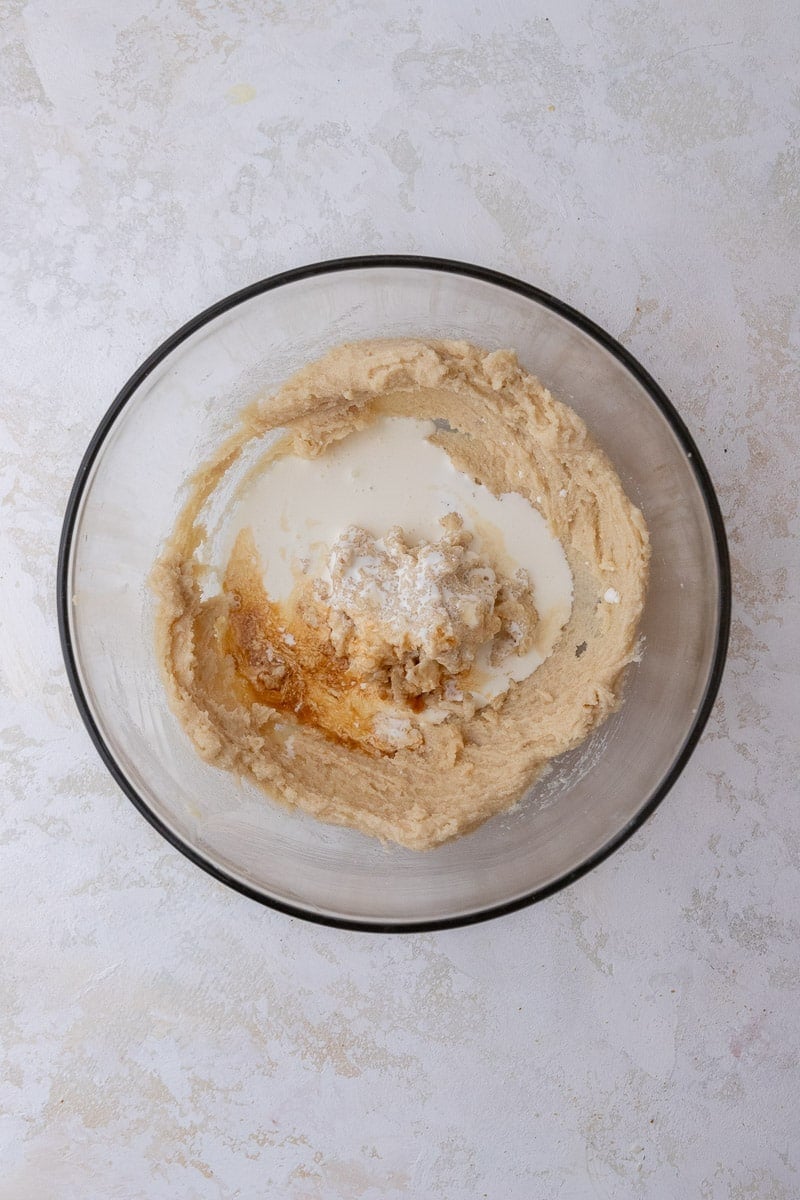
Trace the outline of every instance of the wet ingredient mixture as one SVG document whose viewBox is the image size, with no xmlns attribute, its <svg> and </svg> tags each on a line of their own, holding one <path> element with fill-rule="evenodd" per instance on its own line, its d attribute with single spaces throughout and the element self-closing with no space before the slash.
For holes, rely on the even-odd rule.
<svg viewBox="0 0 800 1200">
<path fill-rule="evenodd" d="M 644 601 L 649 548 L 645 523 L 580 419 L 520 367 L 511 351 L 485 352 L 464 342 L 386 341 L 345 345 L 303 370 L 244 414 L 241 428 L 194 477 L 186 507 L 152 577 L 159 598 L 158 649 L 172 705 L 201 755 L 260 784 L 270 797 L 386 840 L 422 850 L 465 832 L 516 802 L 551 758 L 583 740 L 619 703 L 623 671 L 635 652 L 637 624 Z"/>
</svg>

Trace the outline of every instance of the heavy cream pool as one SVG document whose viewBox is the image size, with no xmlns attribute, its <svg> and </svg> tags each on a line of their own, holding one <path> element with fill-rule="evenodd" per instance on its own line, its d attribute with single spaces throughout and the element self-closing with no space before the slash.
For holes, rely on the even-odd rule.
<svg viewBox="0 0 800 1200">
<path fill-rule="evenodd" d="M 212 540 L 214 566 L 223 568 L 241 530 L 251 528 L 263 569 L 264 587 L 273 602 L 287 601 L 301 576 L 327 578 L 329 549 L 346 528 L 357 525 L 378 539 L 397 525 L 411 541 L 434 543 L 442 534 L 440 519 L 457 512 L 474 538 L 474 547 L 510 576 L 521 567 L 529 579 L 539 617 L 534 644 L 524 654 L 507 656 L 499 663 L 491 664 L 486 646 L 470 674 L 471 694 L 479 707 L 505 692 L 511 682 L 527 678 L 550 654 L 572 610 L 572 577 L 564 551 L 542 514 L 517 492 L 498 495 L 457 469 L 444 449 L 429 440 L 437 423 L 401 417 L 381 417 L 365 429 L 357 431 L 327 447 L 321 457 L 309 459 L 290 454 L 276 458 L 263 469 L 249 470 L 214 519 L 216 535 Z"/>
</svg>

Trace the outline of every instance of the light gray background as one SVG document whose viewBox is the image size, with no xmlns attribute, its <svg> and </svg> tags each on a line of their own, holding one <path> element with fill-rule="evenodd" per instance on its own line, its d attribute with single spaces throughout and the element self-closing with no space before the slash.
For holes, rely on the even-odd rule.
<svg viewBox="0 0 800 1200">
<path fill-rule="evenodd" d="M 795 0 L 647 3 L 593 0 L 394 3 L 387 0 L 2 0 L 0 302 L 2 704 L 0 1190 L 2 1200 L 277 1197 L 293 1200 L 530 1200 L 614 1197 L 789 1200 L 800 1195 L 798 688 L 798 288 L 800 21 Z M 736 588 L 731 661 L 710 726 L 685 775 L 658 813 L 613 859 L 556 899 L 494 923 L 451 933 L 387 939 L 304 926 L 226 891 L 164 844 L 110 782 L 79 723 L 63 674 L 54 617 L 55 556 L 65 498 L 86 442 L 120 384 L 160 339 L 200 308 L 259 276 L 329 256 L 390 250 L 450 255 L 505 270 L 555 292 L 616 334 L 655 374 L 689 422 L 717 483 L 730 534 Z"/>
</svg>

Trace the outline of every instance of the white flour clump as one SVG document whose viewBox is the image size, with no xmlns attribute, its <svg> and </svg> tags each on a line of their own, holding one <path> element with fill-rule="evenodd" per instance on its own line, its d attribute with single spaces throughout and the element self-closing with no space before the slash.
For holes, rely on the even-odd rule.
<svg viewBox="0 0 800 1200">
<path fill-rule="evenodd" d="M 506 578 L 472 548 L 473 538 L 457 514 L 452 513 L 442 519 L 442 539 L 412 545 L 398 526 L 380 539 L 352 525 L 333 543 L 328 560 L 329 583 L 320 584 L 320 597 L 327 605 L 332 644 L 337 654 L 347 659 L 354 674 L 373 680 L 385 675 L 396 699 L 419 696 L 455 699 L 454 678 L 469 670 L 481 649 L 489 644 L 493 663 L 512 653 L 523 654 L 531 647 L 537 617 L 526 572 L 519 570 L 513 579 Z"/>
</svg>

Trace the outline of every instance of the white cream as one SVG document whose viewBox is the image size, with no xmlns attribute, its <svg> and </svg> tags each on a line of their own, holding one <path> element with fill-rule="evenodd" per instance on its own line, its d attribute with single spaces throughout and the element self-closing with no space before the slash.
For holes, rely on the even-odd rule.
<svg viewBox="0 0 800 1200">
<path fill-rule="evenodd" d="M 222 535 L 215 551 L 225 562 L 237 534 L 244 527 L 251 527 L 264 565 L 266 591 L 278 602 L 290 596 L 299 572 L 325 577 L 327 556 L 333 542 L 351 525 L 359 526 L 377 538 L 399 525 L 409 541 L 438 541 L 443 534 L 439 519 L 451 512 L 460 513 L 465 527 L 475 535 L 474 549 L 487 554 L 509 577 L 520 567 L 527 571 L 540 620 L 535 646 L 523 656 L 509 655 L 500 668 L 490 665 L 487 652 L 472 670 L 472 697 L 480 706 L 507 689 L 511 680 L 523 680 L 537 668 L 552 651 L 572 608 L 572 578 L 563 549 L 540 512 L 516 492 L 498 496 L 457 469 L 445 451 L 427 439 L 436 430 L 433 421 L 386 417 L 346 437 L 313 461 L 291 456 L 277 459 L 239 492 L 218 527 Z"/>
</svg>

